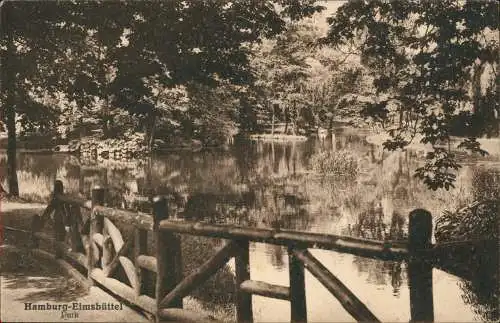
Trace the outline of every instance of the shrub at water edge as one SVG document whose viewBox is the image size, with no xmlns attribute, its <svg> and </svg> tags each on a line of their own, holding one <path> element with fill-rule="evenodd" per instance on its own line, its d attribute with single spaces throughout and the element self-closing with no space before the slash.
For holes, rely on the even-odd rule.
<svg viewBox="0 0 500 323">
<path fill-rule="evenodd" d="M 345 150 L 335 151 L 336 152 L 328 151 L 322 151 L 313 155 L 311 158 L 310 163 L 313 171 L 322 174 L 327 175 L 331 175 L 339 177 L 348 178 L 352 178 L 356 177 L 359 172 L 359 167 L 358 162 L 355 156 L 351 153 Z"/>
</svg>

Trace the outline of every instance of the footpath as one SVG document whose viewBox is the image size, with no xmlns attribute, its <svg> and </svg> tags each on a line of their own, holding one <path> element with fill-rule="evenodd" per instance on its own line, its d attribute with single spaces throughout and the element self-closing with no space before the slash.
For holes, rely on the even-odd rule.
<svg viewBox="0 0 500 323">
<path fill-rule="evenodd" d="M 57 263 L 31 255 L 28 249 L 23 248 L 23 236 L 5 227 L 25 229 L 33 215 L 39 213 L 43 210 L 43 205 L 8 202 L 1 202 L 0 209 L 0 224 L 2 224 L 0 247 L 0 322 L 148 322 L 147 318 L 125 304 L 114 298 L 98 287 L 93 286 L 89 289 L 82 286 L 75 280 L 66 275 Z"/>
</svg>

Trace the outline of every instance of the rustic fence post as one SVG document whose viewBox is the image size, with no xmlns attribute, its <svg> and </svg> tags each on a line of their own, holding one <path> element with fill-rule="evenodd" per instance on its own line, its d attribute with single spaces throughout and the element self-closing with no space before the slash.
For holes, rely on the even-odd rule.
<svg viewBox="0 0 500 323">
<path fill-rule="evenodd" d="M 134 233 L 134 263 L 136 271 L 137 278 L 138 284 L 136 285 L 135 292 L 137 296 L 141 295 L 144 277 L 142 270 L 138 263 L 138 257 L 141 255 L 146 255 L 147 251 L 147 231 L 143 229 L 136 227 Z"/>
<path fill-rule="evenodd" d="M 54 235 L 56 243 L 55 250 L 55 254 L 56 258 L 63 258 L 64 251 L 60 247 L 59 243 L 64 243 L 66 233 L 65 229 L 64 220 L 64 206 L 62 202 L 58 201 L 57 195 L 64 193 L 63 182 L 57 179 L 54 183 L 54 188 L 53 192 L 52 203 L 54 203 L 55 210 L 54 215 Z"/>
<path fill-rule="evenodd" d="M 159 228 L 160 221 L 168 218 L 168 206 L 165 198 L 157 195 L 153 200 L 154 229 L 156 241 L 157 274 L 156 285 L 156 294 L 157 312 L 156 316 L 158 323 L 160 319 L 158 315 L 160 308 L 160 304 L 163 298 L 181 281 L 182 271 L 180 239 L 171 232 L 163 231 Z M 171 307 L 182 308 L 182 298 L 174 301 L 170 304 Z"/>
<path fill-rule="evenodd" d="M 431 213 L 423 209 L 417 209 L 410 212 L 409 219 L 409 236 L 408 241 L 411 254 L 408 269 L 410 296 L 411 322 L 430 322 L 434 321 L 433 302 L 432 265 L 422 257 L 425 253 L 432 245 L 431 241 L 432 237 L 432 217 Z"/>
<path fill-rule="evenodd" d="M 93 285 L 93 281 L 91 277 L 91 273 L 97 260 L 94 256 L 98 251 L 94 249 L 95 242 L 94 241 L 94 233 L 102 233 L 103 224 L 102 217 L 95 216 L 93 209 L 96 205 L 102 205 L 104 202 L 104 189 L 99 186 L 95 186 L 92 190 L 91 195 L 92 204 L 92 208 L 90 217 L 89 222 L 90 226 L 89 230 L 88 247 L 88 266 L 87 271 L 89 282 Z M 98 219 L 101 218 L 101 221 Z"/>
<path fill-rule="evenodd" d="M 431 246 L 432 232 L 432 217 L 431 213 L 423 209 L 416 209 L 411 211 L 409 217 L 409 247 L 412 252 L 421 251 L 427 249 Z"/>
<path fill-rule="evenodd" d="M 293 247 L 289 246 L 288 249 L 289 271 L 290 289 L 291 320 L 291 322 L 307 322 L 306 294 L 305 293 L 305 276 L 303 264 L 297 259 L 293 253 Z"/>
<path fill-rule="evenodd" d="M 249 243 L 246 239 L 238 242 L 238 253 L 235 259 L 235 272 L 236 280 L 235 278 L 236 292 L 236 302 L 237 322 L 245 322 L 243 323 L 253 322 L 252 296 L 251 294 L 241 290 L 241 284 L 245 281 L 250 279 L 249 247 Z"/>
</svg>

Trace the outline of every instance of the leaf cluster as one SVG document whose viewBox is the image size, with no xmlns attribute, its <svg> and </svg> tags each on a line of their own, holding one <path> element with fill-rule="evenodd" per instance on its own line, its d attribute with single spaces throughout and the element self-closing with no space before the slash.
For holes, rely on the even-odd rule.
<svg viewBox="0 0 500 323">
<path fill-rule="evenodd" d="M 449 141 L 453 134 L 467 137 L 488 134 L 499 130 L 498 105 L 487 99 L 492 93 L 496 93 L 498 81 L 496 70 L 498 66 L 498 1 L 422 1 L 418 2 L 404 1 L 350 1 L 341 6 L 335 15 L 329 18 L 330 30 L 320 42 L 341 49 L 349 49 L 358 53 L 364 66 L 371 71 L 376 97 L 362 109 L 363 115 L 381 123 L 391 137 L 383 146 L 390 150 L 401 149 L 409 145 L 418 133 L 422 136 L 422 142 L 431 144 L 434 148 L 433 156 L 429 156 L 426 167 L 417 171 L 417 176 L 424 178 L 431 188 L 450 187 L 455 177 L 444 174 L 443 169 L 455 168 L 454 159 L 450 151 L 445 154 L 438 146 Z M 459 147 L 482 153 L 477 142 L 465 140 Z"/>
</svg>

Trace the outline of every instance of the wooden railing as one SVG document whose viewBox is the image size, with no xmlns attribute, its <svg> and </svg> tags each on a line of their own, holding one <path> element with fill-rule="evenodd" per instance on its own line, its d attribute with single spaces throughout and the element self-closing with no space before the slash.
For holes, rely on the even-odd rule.
<svg viewBox="0 0 500 323">
<path fill-rule="evenodd" d="M 307 311 L 305 281 L 306 268 L 340 303 L 357 321 L 380 321 L 375 314 L 314 256 L 310 253 L 309 249 L 324 249 L 384 260 L 407 260 L 409 269 L 411 313 L 411 321 L 433 321 L 432 280 L 432 264 L 428 261 L 434 257 L 431 241 L 432 225 L 431 214 L 420 208 L 409 213 L 409 238 L 407 242 L 378 241 L 344 236 L 281 230 L 207 224 L 199 222 L 174 221 L 169 218 L 168 206 L 164 197 L 153 198 L 153 214 L 151 215 L 104 207 L 105 189 L 98 187 L 93 188 L 90 201 L 65 195 L 61 181 L 55 181 L 52 200 L 42 215 L 34 217 L 32 231 L 34 247 L 39 249 L 41 240 L 48 242 L 60 262 L 79 268 L 83 274 L 80 278 L 90 284 L 96 283 L 155 317 L 157 321 L 179 320 L 204 321 L 202 317 L 182 309 L 184 298 L 233 258 L 235 263 L 236 318 L 238 322 L 253 322 L 252 295 L 257 295 L 291 301 L 291 322 L 307 322 Z M 289 262 L 289 286 L 280 286 L 250 279 L 249 242 L 256 242 L 287 246 Z M 187 276 L 183 278 L 181 247 L 179 234 L 184 234 L 226 239 L 224 246 Z M 147 272 L 156 274 L 155 296 L 145 294 L 144 281 Z M 42 232 L 43 227 L 53 212 L 54 235 Z M 134 232 L 125 237 L 116 224 L 125 222 Z M 155 235 L 154 254 L 148 254 L 149 234 Z M 120 266 L 125 274 L 117 278 L 114 274 Z M 82 210 L 90 214 L 85 216 Z"/>
</svg>

